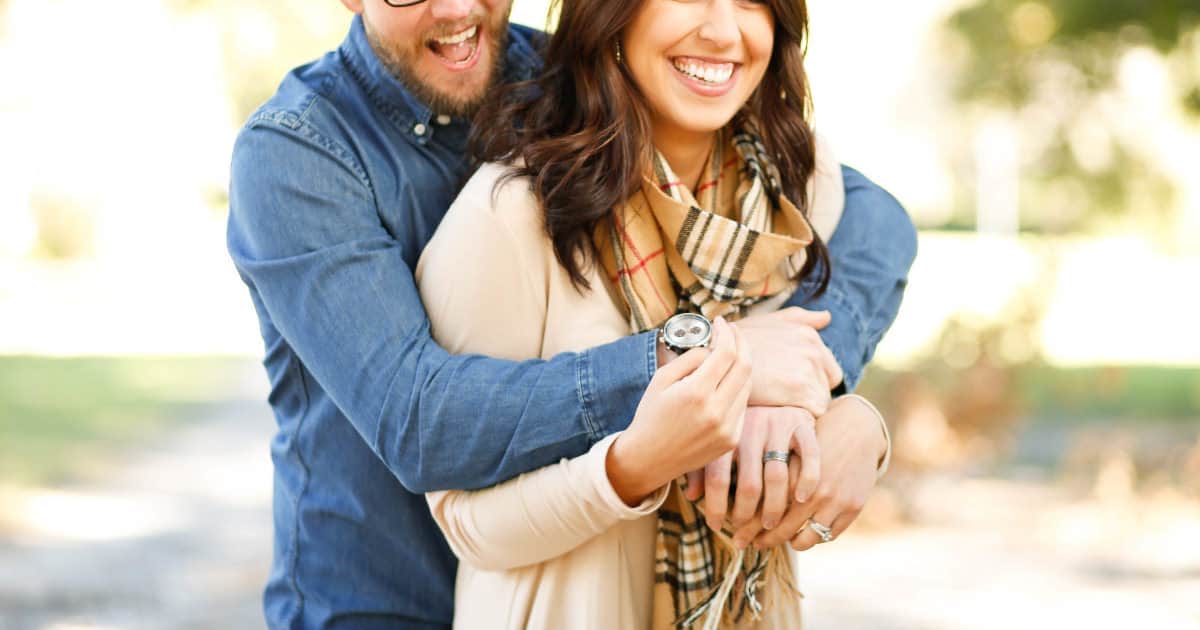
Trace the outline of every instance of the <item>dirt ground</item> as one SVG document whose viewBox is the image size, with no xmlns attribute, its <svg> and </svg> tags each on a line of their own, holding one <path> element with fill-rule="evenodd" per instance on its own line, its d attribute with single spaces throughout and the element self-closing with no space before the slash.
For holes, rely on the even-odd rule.
<svg viewBox="0 0 1200 630">
<path fill-rule="evenodd" d="M 1147 628 L 1167 630 L 1200 628 L 1200 504 L 1167 490 L 1143 497 L 1132 493 L 1118 468 L 1104 473 L 1090 492 L 1072 493 L 1043 482 L 935 476 L 909 481 L 873 497 L 870 511 L 840 540 L 803 555 L 800 568 L 809 630 L 921 630 L 1041 628 Z M 50 490 L 0 488 L 0 630 L 231 629 L 263 627 L 259 601 L 270 553 L 270 466 L 267 447 L 273 426 L 265 404 L 232 403 L 205 421 L 192 423 L 142 451 L 128 454 L 111 474 L 88 484 Z"/>
</svg>

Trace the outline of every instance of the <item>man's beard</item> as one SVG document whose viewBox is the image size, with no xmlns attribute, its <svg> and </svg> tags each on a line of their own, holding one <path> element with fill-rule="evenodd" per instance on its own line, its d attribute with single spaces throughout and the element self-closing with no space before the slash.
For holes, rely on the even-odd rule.
<svg viewBox="0 0 1200 630">
<path fill-rule="evenodd" d="M 446 93 L 424 81 L 414 73 L 419 56 L 424 53 L 425 41 L 421 41 L 416 49 L 386 46 L 370 28 L 365 29 L 369 43 L 385 68 L 411 92 L 413 96 L 425 104 L 435 113 L 469 118 L 479 109 L 494 85 L 500 81 L 507 41 L 507 15 L 481 15 L 476 18 L 480 29 L 486 33 L 486 37 L 480 36 L 487 44 L 492 66 L 488 71 L 488 79 L 474 94 Z M 495 19 L 494 23 L 487 23 L 488 18 Z M 475 54 L 484 54 L 483 50 Z"/>
</svg>

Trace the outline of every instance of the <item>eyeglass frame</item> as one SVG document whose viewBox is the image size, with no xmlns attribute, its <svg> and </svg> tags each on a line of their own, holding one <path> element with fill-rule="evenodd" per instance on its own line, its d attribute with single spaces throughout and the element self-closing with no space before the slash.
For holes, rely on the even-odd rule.
<svg viewBox="0 0 1200 630">
<path fill-rule="evenodd" d="M 426 2 L 428 0 L 403 0 L 398 2 L 395 0 L 384 0 L 384 3 L 393 8 L 401 8 L 413 6 Z"/>
</svg>

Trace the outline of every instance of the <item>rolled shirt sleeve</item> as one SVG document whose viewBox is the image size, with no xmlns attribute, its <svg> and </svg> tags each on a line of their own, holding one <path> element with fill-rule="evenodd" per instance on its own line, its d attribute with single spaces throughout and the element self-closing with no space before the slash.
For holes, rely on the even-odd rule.
<svg viewBox="0 0 1200 630">
<path fill-rule="evenodd" d="M 865 365 L 870 361 L 879 342 L 897 315 L 917 248 L 916 230 L 908 214 L 895 198 L 854 169 L 842 166 L 845 191 L 845 207 L 835 231 L 828 242 L 831 265 L 830 283 L 823 295 L 813 298 L 815 286 L 805 282 L 785 305 L 832 312 L 831 323 L 820 332 L 823 341 L 835 356 L 843 370 L 845 389 L 852 391 L 861 379 Z"/>
</svg>

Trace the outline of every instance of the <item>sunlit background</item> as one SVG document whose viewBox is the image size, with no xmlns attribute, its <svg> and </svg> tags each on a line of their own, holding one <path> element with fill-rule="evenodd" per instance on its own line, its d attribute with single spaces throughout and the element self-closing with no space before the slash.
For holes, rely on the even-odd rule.
<svg viewBox="0 0 1200 630">
<path fill-rule="evenodd" d="M 801 569 L 810 629 L 1200 628 L 1200 148 L 1200 0 L 864 0 L 812 0 L 809 59 L 818 127 L 842 158 L 894 192 L 921 227 L 920 250 L 900 317 L 882 345 L 861 389 L 883 406 L 895 433 L 895 466 L 851 533 L 804 556 Z M 0 629 L 259 628 L 259 597 L 269 562 L 270 418 L 254 311 L 223 250 L 229 153 L 237 128 L 290 68 L 338 45 L 350 18 L 340 3 L 194 0 L 0 0 L 0 541 Z M 515 0 L 514 20 L 545 26 L 546 1 Z"/>
</svg>

